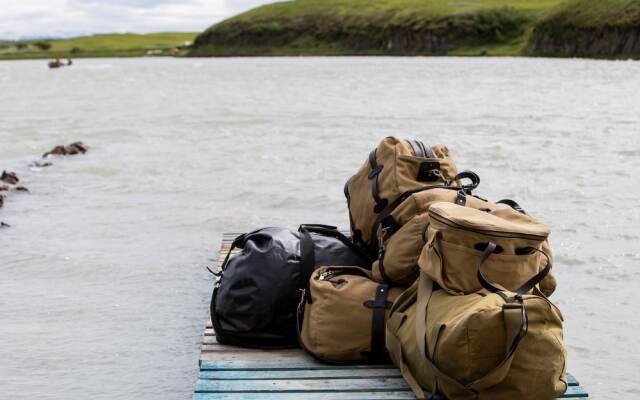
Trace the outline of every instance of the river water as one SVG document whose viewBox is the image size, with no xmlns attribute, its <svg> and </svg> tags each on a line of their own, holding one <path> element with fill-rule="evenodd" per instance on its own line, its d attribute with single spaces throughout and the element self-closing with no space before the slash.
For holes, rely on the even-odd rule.
<svg viewBox="0 0 640 400">
<path fill-rule="evenodd" d="M 479 194 L 495 200 L 509 196 L 551 225 L 559 289 L 553 298 L 565 315 L 571 370 L 596 399 L 636 399 L 640 397 L 640 319 L 636 302 L 640 289 L 640 63 L 578 60 L 443 58 L 80 59 L 74 67 L 48 71 L 44 61 L 0 62 L 0 169 L 15 170 L 32 192 L 9 194 L 0 218 L 13 227 L 0 230 L 0 399 L 188 399 L 194 386 L 200 341 L 213 282 L 204 268 L 214 260 L 222 231 L 243 231 L 266 225 L 295 226 L 302 222 L 322 222 L 348 226 L 342 186 L 380 139 L 388 135 L 423 138 L 428 143 L 448 143 L 461 169 L 474 169 L 482 178 Z M 52 168 L 31 168 L 27 165 L 52 146 L 78 140 L 93 146 L 87 155 L 54 160 Z"/>
</svg>

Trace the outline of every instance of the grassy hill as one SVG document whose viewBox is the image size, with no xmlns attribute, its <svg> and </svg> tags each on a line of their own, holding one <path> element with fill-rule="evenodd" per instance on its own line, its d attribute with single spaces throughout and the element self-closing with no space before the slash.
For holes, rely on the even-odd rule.
<svg viewBox="0 0 640 400">
<path fill-rule="evenodd" d="M 589 21 L 603 27 L 610 21 L 619 21 L 621 12 L 630 25 L 640 27 L 640 18 L 629 13 L 629 5 L 636 7 L 640 0 L 295 0 L 261 6 L 212 26 L 196 38 L 193 49 L 188 54 L 192 56 L 280 55 L 516 55 L 557 54 L 548 44 L 549 40 L 561 47 L 571 40 L 571 35 L 563 36 L 556 32 L 579 20 Z"/>
<path fill-rule="evenodd" d="M 556 8 L 537 24 L 533 32 L 528 50 L 532 54 L 547 56 L 623 58 L 640 58 L 640 0 L 569 0 Z"/>
<path fill-rule="evenodd" d="M 0 59 L 51 58 L 59 57 L 63 58 L 98 57 L 129 57 L 151 55 L 172 55 L 179 54 L 185 51 L 176 48 L 184 48 L 186 43 L 192 43 L 198 33 L 174 33 L 130 34 L 104 34 L 57 40 L 38 40 L 27 42 L 0 43 Z M 47 44 L 51 46 L 47 49 L 43 49 Z"/>
</svg>

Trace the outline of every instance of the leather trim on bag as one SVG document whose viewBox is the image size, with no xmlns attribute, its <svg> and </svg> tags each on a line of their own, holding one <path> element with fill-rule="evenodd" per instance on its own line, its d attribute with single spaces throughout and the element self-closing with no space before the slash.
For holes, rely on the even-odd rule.
<svg viewBox="0 0 640 400">
<path fill-rule="evenodd" d="M 387 309 L 391 308 L 392 303 L 387 300 L 389 289 L 389 284 L 381 284 L 377 286 L 375 300 L 369 300 L 362 303 L 365 307 L 373 309 L 371 339 L 371 351 L 369 355 L 369 359 L 378 360 L 385 357 L 385 314 Z"/>
<path fill-rule="evenodd" d="M 376 214 L 379 213 L 387 206 L 388 202 L 386 199 L 382 199 L 379 194 L 378 181 L 378 177 L 381 172 L 384 168 L 384 166 L 377 163 L 376 157 L 377 149 L 374 149 L 369 155 L 369 163 L 371 168 L 371 172 L 368 176 L 371 182 L 372 195 L 375 202 L 374 211 Z"/>
</svg>

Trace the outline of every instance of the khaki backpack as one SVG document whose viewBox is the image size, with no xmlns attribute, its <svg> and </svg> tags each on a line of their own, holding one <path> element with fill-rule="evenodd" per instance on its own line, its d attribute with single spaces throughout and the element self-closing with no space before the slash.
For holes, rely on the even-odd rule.
<svg viewBox="0 0 640 400">
<path fill-rule="evenodd" d="M 368 271 L 358 267 L 322 267 L 315 271 L 310 280 L 308 291 L 303 295 L 298 312 L 299 339 L 301 345 L 306 351 L 319 360 L 330 363 L 377 362 L 388 360 L 385 348 L 385 323 L 394 300 L 402 293 L 401 289 L 372 281 Z"/>
<path fill-rule="evenodd" d="M 566 372 L 566 350 L 564 345 L 561 312 L 545 297 L 527 293 L 534 286 L 528 285 L 514 292 L 484 290 L 464 296 L 452 296 L 444 290 L 439 290 L 423 272 L 418 281 L 395 301 L 387 326 L 387 350 L 418 398 L 427 399 L 426 391 L 442 395 L 449 399 L 466 400 L 553 400 L 565 392 L 568 386 Z"/>
<path fill-rule="evenodd" d="M 425 244 L 424 232 L 429 219 L 427 211 L 431 205 L 440 202 L 449 202 L 477 209 L 492 210 L 511 207 L 504 204 L 496 204 L 468 194 L 466 190 L 450 190 L 453 188 L 445 188 L 433 187 L 409 192 L 400 198 L 401 202 L 387 214 L 382 214 L 380 220 L 377 234 L 379 242 L 378 260 L 373 264 L 372 273 L 375 280 L 381 282 L 390 282 L 407 287 L 413 284 L 419 273 L 418 259 Z M 480 178 L 476 176 L 472 179 L 477 187 Z M 468 171 L 462 174 L 473 174 Z"/>
<path fill-rule="evenodd" d="M 447 147 L 442 145 L 430 147 L 419 141 L 411 140 L 403 140 L 393 137 L 386 137 L 369 155 L 368 159 L 354 176 L 347 181 L 344 189 L 349 209 L 352 237 L 355 242 L 373 254 L 377 251 L 377 239 L 373 228 L 377 215 L 404 193 L 418 187 L 439 185 L 444 186 L 458 186 L 456 167 Z"/>
<path fill-rule="evenodd" d="M 547 239 L 550 233 L 549 228 L 541 222 L 508 206 L 479 209 L 461 206 L 451 203 L 440 202 L 430 206 L 428 213 L 428 224 L 424 237 L 426 242 L 418 262 L 421 270 L 447 292 L 454 295 L 469 294 L 482 289 L 482 277 L 508 291 L 514 291 L 530 279 L 541 281 L 548 275 L 551 267 L 551 260 L 548 254 Z M 542 285 L 548 294 L 551 288 L 547 285 Z M 540 274 L 544 275 L 537 279 Z"/>
</svg>

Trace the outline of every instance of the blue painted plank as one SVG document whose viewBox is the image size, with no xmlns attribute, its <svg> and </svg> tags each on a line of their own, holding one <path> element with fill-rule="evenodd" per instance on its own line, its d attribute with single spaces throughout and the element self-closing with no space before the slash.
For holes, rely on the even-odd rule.
<svg viewBox="0 0 640 400">
<path fill-rule="evenodd" d="M 416 399 L 411 391 L 400 391 L 378 392 L 365 391 L 363 392 L 342 392 L 336 393 L 316 392 L 294 393 L 195 393 L 192 400 L 289 400 L 401 400 Z"/>
<path fill-rule="evenodd" d="M 588 397 L 588 393 L 580 386 L 569 386 L 569 387 L 566 393 L 559 398 L 584 398 Z"/>
<path fill-rule="evenodd" d="M 395 368 L 375 369 L 368 368 L 366 369 L 335 369 L 328 368 L 324 369 L 300 369 L 278 370 L 260 370 L 256 371 L 238 370 L 221 370 L 217 371 L 205 370 L 201 371 L 199 375 L 199 379 L 220 380 L 242 380 L 251 379 L 255 380 L 262 379 L 268 379 L 272 380 L 279 379 L 333 379 L 356 378 L 369 378 L 378 377 L 401 378 L 401 374 L 399 370 Z"/>
<path fill-rule="evenodd" d="M 408 386 L 402 378 L 367 378 L 359 379 L 338 379 L 334 380 L 328 379 L 296 380 L 245 380 L 239 381 L 227 380 L 198 380 L 196 387 L 196 392 L 302 392 L 308 391 L 313 392 L 337 392 L 376 391 L 396 391 L 409 390 Z"/>
<path fill-rule="evenodd" d="M 386 391 L 380 392 L 360 391 L 358 392 L 306 392 L 284 393 L 280 392 L 238 393 L 195 393 L 192 400 L 227 400 L 231 399 L 246 400 L 255 400 L 259 399 L 270 400 L 297 400 L 301 399 L 316 400 L 332 400 L 336 399 L 353 400 L 360 400 L 369 399 L 373 400 L 380 399 L 416 399 L 411 391 Z M 588 396 L 581 388 L 577 388 L 581 390 L 574 390 L 561 398 L 587 398 Z"/>
<path fill-rule="evenodd" d="M 310 359 L 302 358 L 294 361 L 283 360 L 275 362 L 235 361 L 207 362 L 203 363 L 201 373 L 202 378 L 222 380 L 227 379 L 241 380 L 245 379 L 264 380 L 289 378 L 293 380 L 306 377 L 315 377 L 329 379 L 382 376 L 395 377 L 400 375 L 385 375 L 390 372 L 397 371 L 392 365 L 376 365 L 336 366 L 322 364 Z M 582 398 L 589 396 L 572 375 L 568 374 L 569 390 L 560 398 Z M 203 383 L 200 387 L 210 387 Z M 296 378 L 290 375 L 294 373 Z"/>
<path fill-rule="evenodd" d="M 378 365 L 357 365 L 337 366 L 320 363 L 308 357 L 301 357 L 293 359 L 284 359 L 277 361 L 273 361 L 267 360 L 258 362 L 249 360 L 247 361 L 242 360 L 226 361 L 207 361 L 202 363 L 201 370 L 260 370 L 283 369 L 289 370 L 298 369 L 375 369 L 382 368 L 384 369 L 395 368 L 392 364 Z"/>
<path fill-rule="evenodd" d="M 292 391 L 299 391 L 308 392 L 316 390 L 342 390 L 353 391 L 377 389 L 382 390 L 410 390 L 399 375 L 389 375 L 387 379 L 373 379 L 373 374 L 379 378 L 386 377 L 388 373 L 398 373 L 393 369 L 355 369 L 338 367 L 337 369 L 304 370 L 287 369 L 283 370 L 260 370 L 254 371 L 240 370 L 200 371 L 204 379 L 199 380 L 196 388 L 197 392 L 259 392 L 259 391 L 284 393 Z M 588 394 L 581 386 L 571 385 L 561 398 L 588 398 Z M 355 375 L 359 375 L 363 379 L 357 379 Z M 310 384 L 308 380 L 314 380 Z"/>
</svg>

